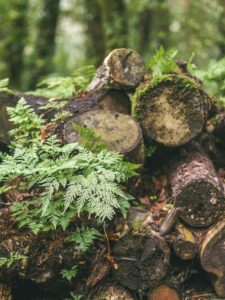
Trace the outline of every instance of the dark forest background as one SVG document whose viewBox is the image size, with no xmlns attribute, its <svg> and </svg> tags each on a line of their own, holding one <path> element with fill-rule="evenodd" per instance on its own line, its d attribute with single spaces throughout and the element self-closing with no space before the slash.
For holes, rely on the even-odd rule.
<svg viewBox="0 0 225 300">
<path fill-rule="evenodd" d="M 78 67 L 91 64 L 98 66 L 109 51 L 114 48 L 123 47 L 131 47 L 140 53 L 147 62 L 161 45 L 167 49 L 172 47 L 178 50 L 178 57 L 188 60 L 192 57 L 194 62 L 200 69 L 204 69 L 213 61 L 221 59 L 225 54 L 225 0 L 112 0 L 0 0 L 0 78 L 8 77 L 12 88 L 23 90 L 31 90 L 45 77 L 58 75 L 63 76 L 71 74 Z"/>
</svg>

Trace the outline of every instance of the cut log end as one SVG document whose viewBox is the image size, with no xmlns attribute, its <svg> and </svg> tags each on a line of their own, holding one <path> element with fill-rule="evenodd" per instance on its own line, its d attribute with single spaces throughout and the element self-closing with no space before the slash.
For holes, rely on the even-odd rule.
<svg viewBox="0 0 225 300">
<path fill-rule="evenodd" d="M 116 88 L 130 89 L 134 88 L 139 85 L 144 76 L 144 65 L 143 60 L 140 55 L 131 49 L 122 48 L 120 49 L 116 49 L 111 52 L 105 59 L 103 64 L 104 74 L 105 79 L 108 84 Z"/>
<path fill-rule="evenodd" d="M 179 207 L 183 209 L 180 215 L 180 218 L 189 225 L 195 227 L 206 227 L 214 223 L 223 212 L 224 206 L 225 205 L 223 188 L 217 176 L 213 164 L 205 153 L 190 153 L 189 155 L 179 162 L 171 174 L 172 195 L 174 200 L 174 206 Z"/>
<path fill-rule="evenodd" d="M 224 206 L 224 196 L 221 190 L 218 190 L 218 187 L 215 187 L 213 184 L 202 179 L 198 181 L 194 182 L 190 185 L 186 186 L 182 191 L 176 198 L 176 202 L 175 205 L 179 207 L 185 207 L 185 212 L 181 213 L 180 218 L 186 223 L 194 227 L 206 227 L 214 223 L 220 214 L 221 216 L 221 211 Z"/>
<path fill-rule="evenodd" d="M 134 300 L 134 299 L 130 294 L 129 292 L 128 292 L 122 287 L 118 285 L 116 285 L 110 284 L 112 285 L 108 285 L 99 291 L 97 293 L 92 299 L 95 300 Z"/>
<path fill-rule="evenodd" d="M 78 134 L 73 127 L 73 123 L 76 123 L 82 126 L 93 129 L 102 139 L 108 146 L 111 151 L 115 151 L 122 154 L 130 156 L 133 153 L 138 149 L 140 149 L 139 154 L 135 153 L 136 158 L 141 152 L 142 137 L 140 128 L 136 121 L 132 117 L 115 112 L 111 111 L 93 110 L 79 115 L 71 120 L 65 124 L 64 131 L 64 135 L 65 141 L 70 143 L 79 141 L 79 137 Z M 143 160 L 143 157 L 137 160 Z"/>
<path fill-rule="evenodd" d="M 176 289 L 165 284 L 161 284 L 161 285 L 157 287 L 150 291 L 148 296 L 148 300 L 181 300 L 181 296 L 177 290 Z"/>
<path fill-rule="evenodd" d="M 131 236 L 127 235 L 119 240 L 116 244 L 113 250 L 113 256 L 118 266 L 118 267 L 114 272 L 115 276 L 119 283 L 127 287 L 132 290 L 141 291 L 150 288 L 157 284 L 163 279 L 166 274 L 168 270 L 170 253 L 168 246 L 159 238 L 155 236 L 146 237 L 142 236 Z"/>
<path fill-rule="evenodd" d="M 161 80 L 156 80 L 144 83 L 142 87 L 141 85 L 134 96 L 134 103 L 136 103 L 136 113 L 142 127 L 144 136 L 148 139 L 156 141 L 167 146 L 173 147 L 185 144 L 195 137 L 201 132 L 206 121 L 206 116 L 208 108 L 208 99 L 207 97 L 193 80 L 185 76 L 171 75 L 164 75 Z"/>
<path fill-rule="evenodd" d="M 201 260 L 201 264 L 204 270 L 211 274 L 211 277 L 213 282 L 214 288 L 216 292 L 219 297 L 225 297 L 225 254 L 224 256 L 225 250 L 225 220 L 222 220 L 211 228 L 206 235 L 204 239 L 202 244 L 200 256 Z"/>
</svg>

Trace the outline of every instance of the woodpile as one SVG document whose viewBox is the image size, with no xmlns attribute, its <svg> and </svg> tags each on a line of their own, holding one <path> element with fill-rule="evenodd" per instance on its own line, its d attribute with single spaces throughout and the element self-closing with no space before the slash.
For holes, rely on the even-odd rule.
<svg viewBox="0 0 225 300">
<path fill-rule="evenodd" d="M 212 105 L 210 96 L 206 93 L 201 82 L 178 65 L 178 71 L 155 78 L 145 68 L 142 58 L 132 49 L 116 49 L 109 54 L 99 68 L 87 91 L 68 100 L 65 109 L 70 112 L 70 116 L 54 124 L 50 123 L 46 126 L 46 134 L 56 134 L 63 144 L 79 141 L 79 133 L 73 124 L 92 129 L 98 134 L 111 150 L 124 154 L 125 160 L 141 164 L 138 175 L 127 184 L 128 191 L 136 196 L 136 206 L 130 208 L 126 221 L 119 215 L 105 228 L 105 240 L 97 241 L 89 252 L 81 256 L 77 255 L 63 239 L 69 233 L 56 230 L 53 234 L 47 231 L 35 236 L 27 230 L 19 229 L 12 223 L 10 211 L 7 206 L 0 205 L 0 257 L 12 251 L 31 255 L 25 266 L 22 260 L 15 264 L 13 268 L 0 267 L 0 300 L 16 299 L 17 283 L 22 281 L 48 291 L 50 296 L 29 299 L 63 299 L 68 290 L 82 292 L 86 299 L 124 300 L 135 299 L 161 300 L 225 298 L 225 204 L 224 181 L 225 175 L 216 158 L 218 152 L 224 154 L 225 122 L 224 112 L 220 113 L 217 124 L 213 130 L 207 130 Z M 8 133 L 12 126 L 8 118 L 6 107 L 15 105 L 20 98 L 24 97 L 37 114 L 42 114 L 48 123 L 60 109 L 50 109 L 43 111 L 43 107 L 50 101 L 46 98 L 17 92 L 0 91 L 0 143 L 7 146 L 10 140 Z M 62 265 L 71 265 L 75 262 L 79 264 L 80 270 L 77 278 L 69 283 L 61 278 L 58 271 Z M 151 157 L 146 156 L 149 144 L 157 148 Z M 206 148 L 206 141 L 210 141 L 211 146 Z"/>
</svg>

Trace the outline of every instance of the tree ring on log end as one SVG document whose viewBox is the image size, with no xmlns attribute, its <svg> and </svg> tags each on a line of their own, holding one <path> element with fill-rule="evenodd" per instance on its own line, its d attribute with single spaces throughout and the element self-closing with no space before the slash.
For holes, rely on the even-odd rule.
<svg viewBox="0 0 225 300">
<path fill-rule="evenodd" d="M 170 252 L 168 247 L 163 240 L 155 236 L 145 237 L 147 236 L 133 236 L 127 235 L 119 240 L 115 245 L 113 249 L 113 256 L 118 267 L 114 272 L 116 279 L 123 285 L 127 287 L 132 290 L 141 291 L 152 287 L 158 283 L 164 278 L 167 273 L 169 264 Z"/>
<path fill-rule="evenodd" d="M 207 233 L 202 243 L 200 256 L 202 268 L 211 274 L 213 283 L 214 283 L 214 288 L 216 292 L 219 297 L 225 297 L 225 220 L 222 220 L 211 228 Z"/>
<path fill-rule="evenodd" d="M 179 257 L 184 260 L 189 260 L 194 258 L 197 254 L 197 249 L 195 244 L 189 241 L 177 240 L 173 247 L 175 252 L 177 255 Z"/>
<path fill-rule="evenodd" d="M 122 114 L 112 111 L 95 110 L 91 110 L 83 113 L 73 118 L 65 124 L 64 129 L 64 138 L 66 142 L 70 143 L 79 141 L 79 137 L 77 133 L 73 127 L 73 123 L 76 123 L 82 126 L 93 129 L 97 135 L 101 136 L 102 140 L 106 143 L 111 151 L 115 151 L 124 154 L 129 153 L 134 150 L 141 145 L 142 139 L 141 129 L 138 124 L 131 116 Z"/>
<path fill-rule="evenodd" d="M 194 181 L 182 188 L 180 192 L 175 198 L 174 206 L 184 208 L 179 217 L 187 224 L 194 227 L 206 227 L 214 223 L 223 211 L 224 207 L 224 196 L 221 190 L 220 190 L 210 182 L 203 179 L 201 180 Z"/>
<path fill-rule="evenodd" d="M 166 284 L 161 284 L 161 285 L 157 287 L 152 289 L 149 293 L 148 300 L 181 300 L 181 296 L 177 289 L 173 287 L 171 287 Z"/>
<path fill-rule="evenodd" d="M 125 48 L 116 49 L 111 52 L 105 59 L 103 63 L 103 66 L 105 78 L 104 79 L 112 86 L 116 88 L 130 89 L 134 88 L 139 85 L 144 76 L 144 63 L 142 57 L 138 53 L 131 49 Z"/>
<path fill-rule="evenodd" d="M 188 142 L 195 137 L 201 132 L 206 121 L 206 117 L 208 108 L 208 102 L 209 98 L 193 80 L 185 76 L 177 75 L 164 75 L 158 79 L 157 78 L 150 82 L 146 82 L 138 88 L 134 96 L 133 101 L 136 106 L 136 114 L 142 128 L 144 136 L 148 139 L 153 140 L 170 147 L 182 145 Z"/>
</svg>

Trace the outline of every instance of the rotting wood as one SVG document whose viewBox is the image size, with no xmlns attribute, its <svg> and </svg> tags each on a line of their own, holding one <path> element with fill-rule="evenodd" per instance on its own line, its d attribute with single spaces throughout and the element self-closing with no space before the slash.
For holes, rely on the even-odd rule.
<svg viewBox="0 0 225 300">
<path fill-rule="evenodd" d="M 166 146 L 174 147 L 186 144 L 200 133 L 205 125 L 207 117 L 207 113 L 210 107 L 210 98 L 203 90 L 201 86 L 192 79 L 184 75 L 168 74 L 157 79 L 149 78 L 141 85 L 137 89 L 133 99 L 135 113 L 140 124 L 143 130 L 144 137 L 148 140 L 154 140 Z"/>
<path fill-rule="evenodd" d="M 114 259 L 118 266 L 118 268 L 114 270 L 114 274 L 119 283 L 128 288 L 132 290 L 139 291 L 143 291 L 158 284 L 162 279 L 166 276 L 169 264 L 170 252 L 168 247 L 166 243 L 160 238 L 156 236 L 150 235 L 148 236 L 128 234 L 118 240 L 113 249 L 113 255 Z"/>
<path fill-rule="evenodd" d="M 212 162 L 206 154 L 202 151 L 190 151 L 189 153 L 185 152 L 172 168 L 170 178 L 174 207 L 179 207 L 183 209 L 179 217 L 187 224 L 194 227 L 206 227 L 216 222 L 217 218 L 222 215 L 225 205 L 223 185 L 217 175 Z"/>
<path fill-rule="evenodd" d="M 144 64 L 143 60 L 139 54 L 133 50 L 128 48 L 123 48 L 119 49 L 116 49 L 109 53 L 109 54 L 105 59 L 101 67 L 97 71 L 96 75 L 89 86 L 89 90 L 98 89 L 106 85 L 115 88 L 127 90 L 133 89 L 139 85 L 144 76 Z"/>
</svg>

